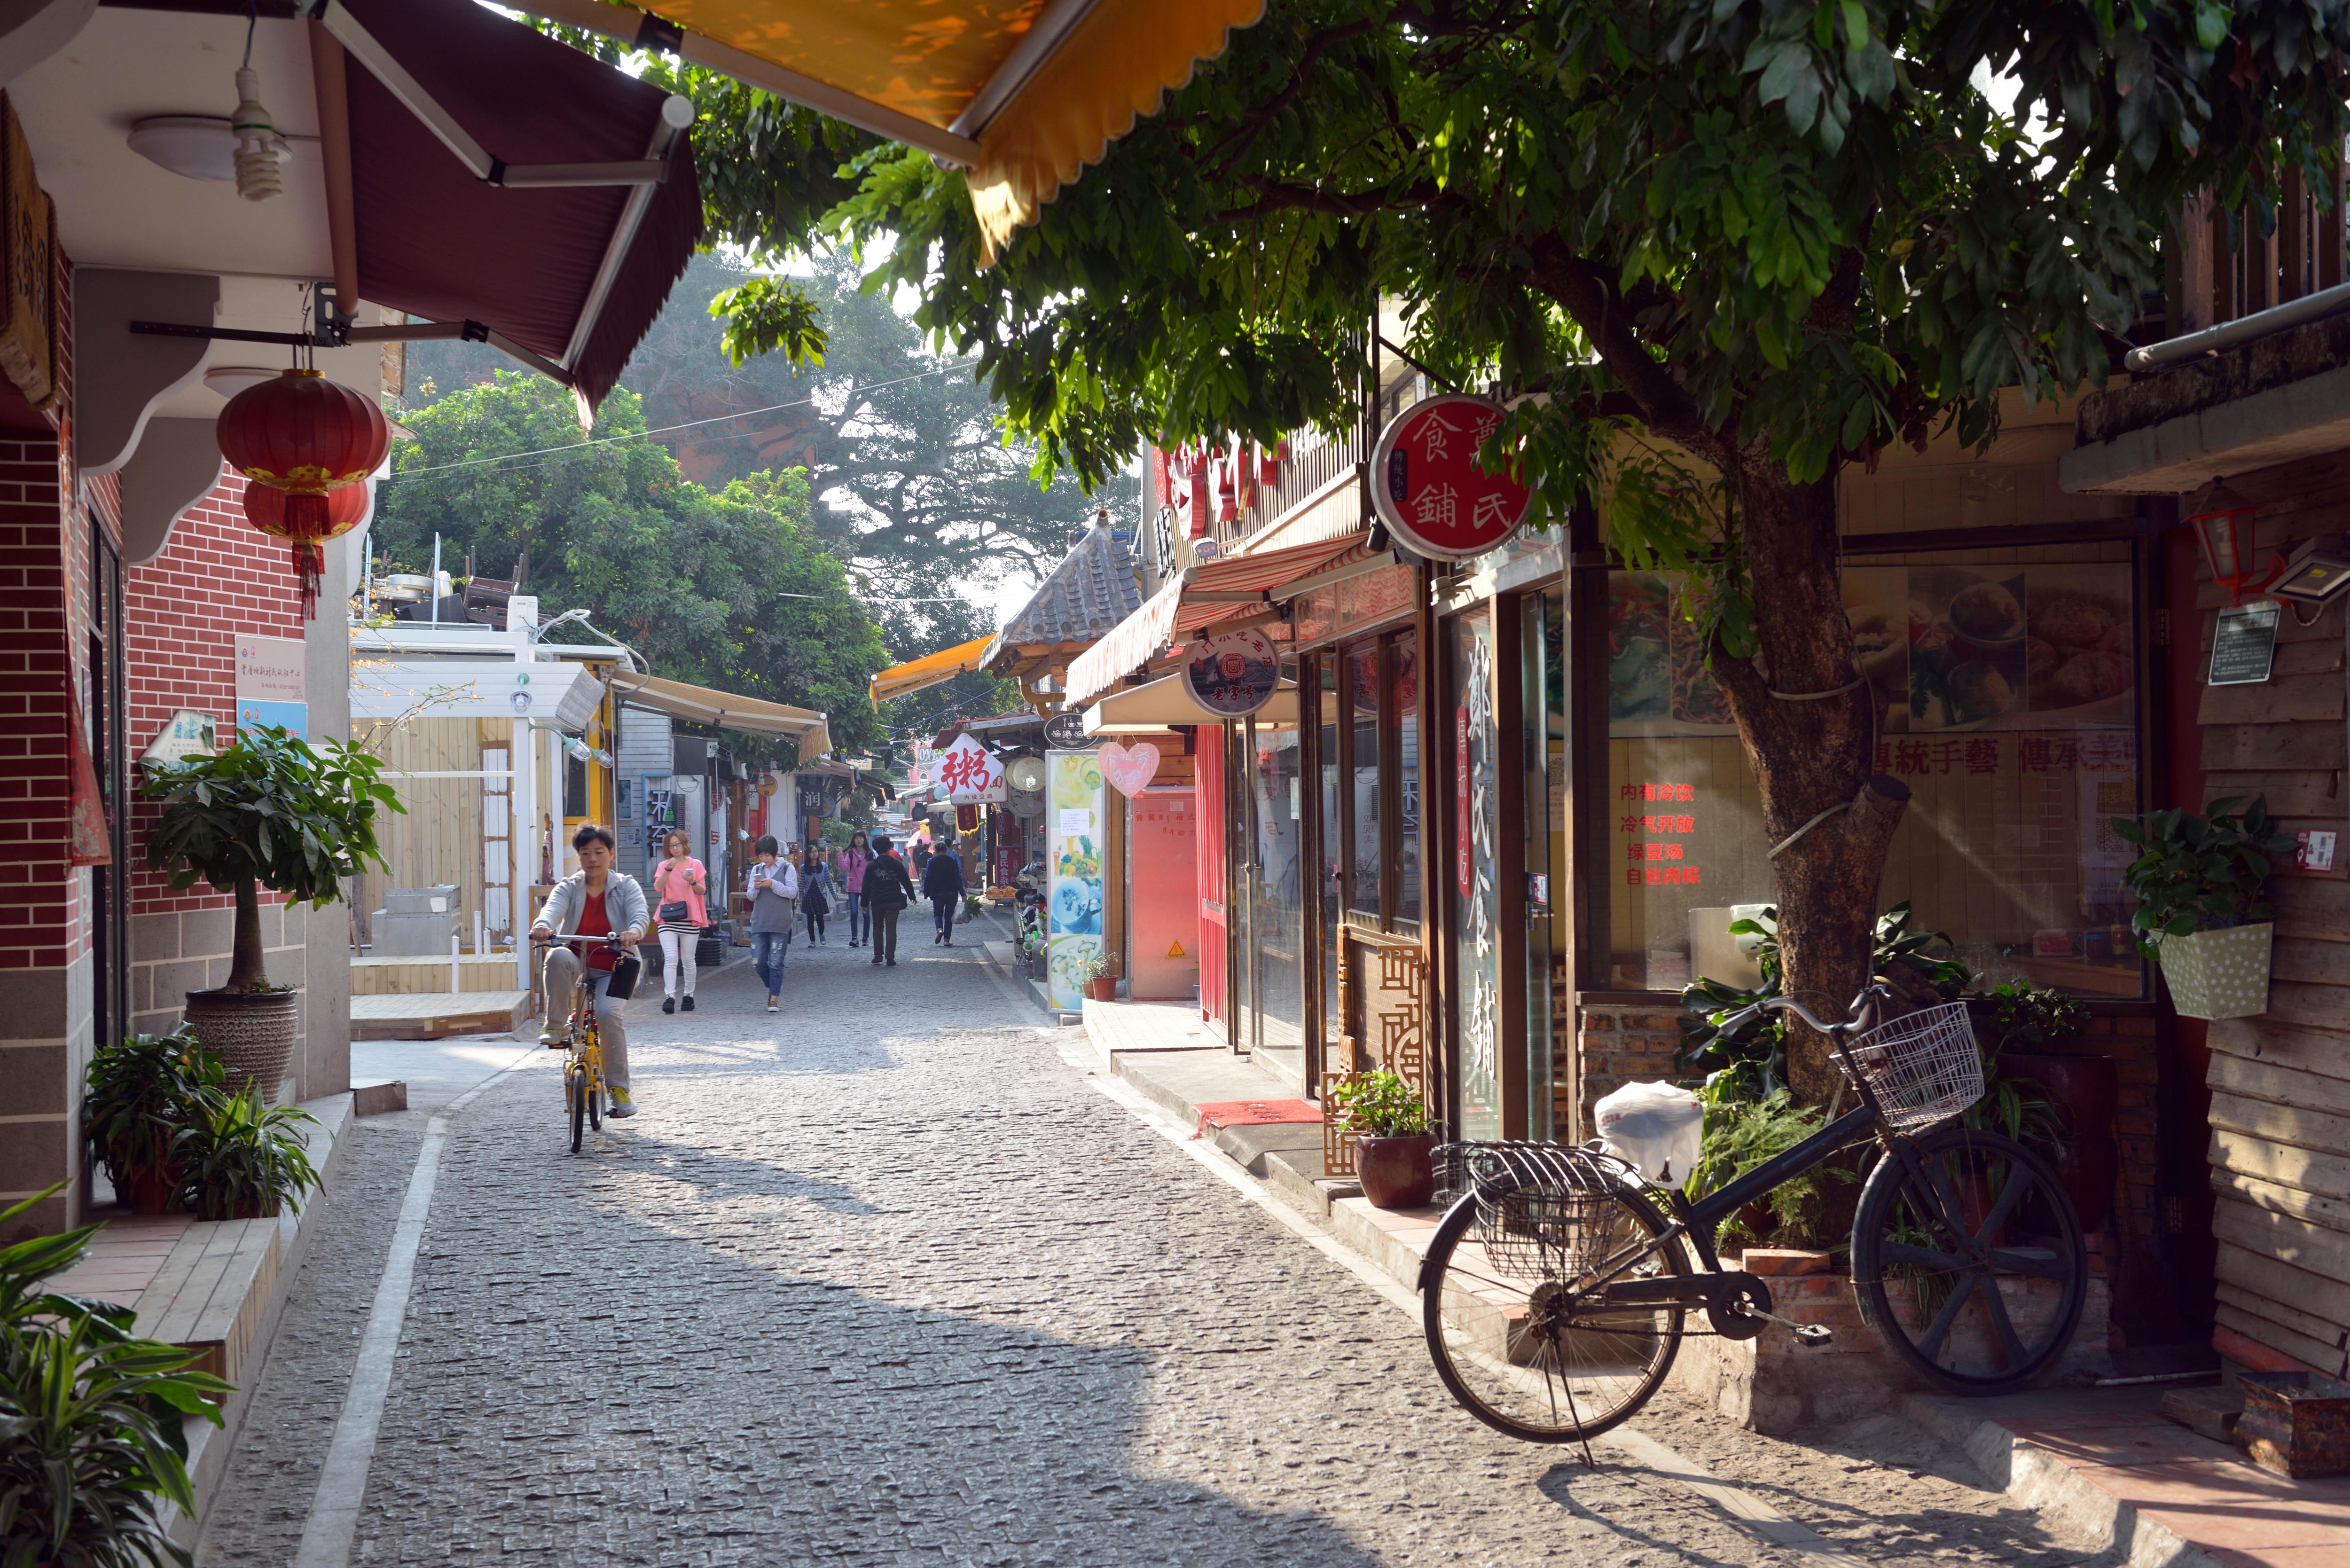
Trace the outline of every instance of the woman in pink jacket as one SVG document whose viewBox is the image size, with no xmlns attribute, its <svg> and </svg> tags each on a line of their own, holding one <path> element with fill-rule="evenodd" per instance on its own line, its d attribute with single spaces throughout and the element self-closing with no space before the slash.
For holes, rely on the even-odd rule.
<svg viewBox="0 0 2350 1568">
<path fill-rule="evenodd" d="M 691 841 L 684 830 L 672 828 L 663 838 L 663 858 L 652 874 L 653 899 L 665 964 L 663 1013 L 679 1012 L 681 989 L 683 1012 L 693 1012 L 698 946 L 702 930 L 710 924 L 706 906 L 708 877 L 703 863 L 691 855 Z"/>
<path fill-rule="evenodd" d="M 868 936 L 870 918 L 863 904 L 864 876 L 871 857 L 867 833 L 858 830 L 853 834 L 848 848 L 840 857 L 836 886 L 840 889 L 849 923 L 849 947 L 862 946 Z"/>
</svg>

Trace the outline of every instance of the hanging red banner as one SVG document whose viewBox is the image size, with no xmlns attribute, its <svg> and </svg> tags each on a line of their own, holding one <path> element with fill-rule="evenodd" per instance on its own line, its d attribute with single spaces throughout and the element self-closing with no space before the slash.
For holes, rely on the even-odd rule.
<svg viewBox="0 0 2350 1568">
<path fill-rule="evenodd" d="M 1532 491 L 1507 473 L 1488 474 L 1479 467 L 1476 453 L 1502 421 L 1504 410 L 1488 399 L 1447 393 L 1415 403 L 1397 414 L 1382 433 L 1372 456 L 1372 500 L 1380 518 L 1408 548 L 1421 556 L 1446 560 L 1468 559 L 1496 547 L 1518 529 L 1528 513 Z"/>
</svg>

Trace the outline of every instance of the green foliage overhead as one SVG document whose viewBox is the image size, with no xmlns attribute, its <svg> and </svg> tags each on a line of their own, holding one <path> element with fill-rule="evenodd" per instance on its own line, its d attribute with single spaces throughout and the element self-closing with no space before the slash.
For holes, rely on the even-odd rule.
<svg viewBox="0 0 2350 1568">
<path fill-rule="evenodd" d="M 2154 812 L 2142 818 L 2109 818 L 2113 830 L 2142 852 L 2123 873 L 2124 887 L 2140 901 L 2132 920 L 2141 934 L 2141 950 L 2152 957 L 2159 939 L 2267 919 L 2272 910 L 2261 896 L 2275 857 L 2291 856 L 2296 842 L 2269 817 L 2264 796 L 2230 797 L 2210 801 L 2204 815 L 2177 808 Z"/>
</svg>

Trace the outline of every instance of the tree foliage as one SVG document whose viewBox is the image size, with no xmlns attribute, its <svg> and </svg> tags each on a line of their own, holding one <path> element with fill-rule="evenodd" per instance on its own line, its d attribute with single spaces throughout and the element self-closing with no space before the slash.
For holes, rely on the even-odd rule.
<svg viewBox="0 0 2350 1568">
<path fill-rule="evenodd" d="M 567 393 L 536 376 L 501 370 L 490 382 L 457 389 L 406 417 L 419 440 L 399 446 L 374 524 L 375 546 L 408 568 L 428 564 L 434 533 L 442 535 L 444 565 L 469 556 L 478 574 L 524 580 L 548 616 L 585 607 L 598 628 L 630 645 L 662 676 L 827 711 L 836 751 L 858 752 L 876 736 L 867 681 L 889 656 L 841 559 L 813 533 L 806 473 L 797 469 L 732 478 L 716 494 L 686 478 L 666 447 L 631 436 L 645 430 L 639 399 L 616 389 L 585 447 Z"/>
<path fill-rule="evenodd" d="M 1284 0 L 1058 196 L 987 266 L 960 174 L 778 104 L 711 99 L 706 145 L 750 161 L 706 185 L 715 234 L 756 247 L 807 233 L 886 248 L 885 284 L 920 292 L 916 321 L 945 347 L 974 356 L 1011 428 L 1037 441 L 1037 464 L 1100 483 L 1143 441 L 1349 424 L 1363 395 L 1376 300 L 1400 304 L 1406 352 L 1441 383 L 1492 388 L 1517 401 L 1487 459 L 1518 462 L 1552 517 L 1596 496 L 1609 541 L 1628 562 L 1681 569 L 1759 782 L 1764 829 L 1774 844 L 1811 826 L 1774 860 L 1790 985 L 1844 999 L 1866 981 L 1877 884 L 1906 793 L 1869 787 L 1875 699 L 1859 679 L 1836 580 L 1835 472 L 1947 423 L 1970 441 L 1993 434 L 2002 394 L 2041 398 L 2101 380 L 2158 275 L 2162 227 L 2194 192 L 2262 203 L 2282 171 L 2344 142 L 2344 0 L 2176 0 L 2050 6 L 2003 0 Z M 1798 1097 L 1824 1096 L 1835 1081 L 1816 1040 L 1794 1065 Z"/>
</svg>

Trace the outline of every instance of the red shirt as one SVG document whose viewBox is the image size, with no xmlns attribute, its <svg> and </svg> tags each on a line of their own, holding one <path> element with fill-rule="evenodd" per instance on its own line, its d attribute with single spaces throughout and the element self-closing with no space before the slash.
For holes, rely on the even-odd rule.
<svg viewBox="0 0 2350 1568">
<path fill-rule="evenodd" d="M 606 901 L 604 896 L 587 893 L 583 883 L 582 894 L 585 900 L 576 934 L 581 937 L 607 937 L 612 934 Z M 614 968 L 616 954 L 608 948 L 590 947 L 586 950 L 586 966 L 593 971 L 608 971 Z"/>
</svg>

